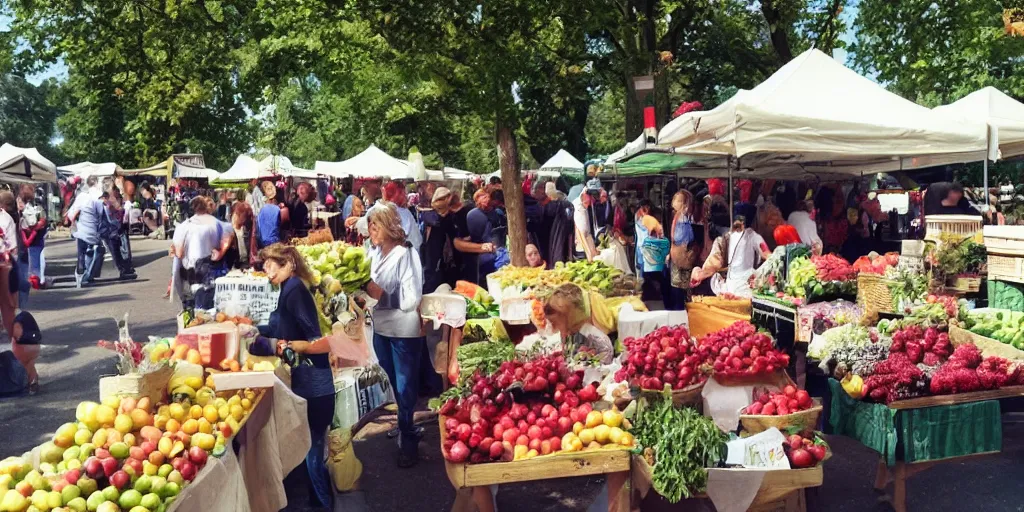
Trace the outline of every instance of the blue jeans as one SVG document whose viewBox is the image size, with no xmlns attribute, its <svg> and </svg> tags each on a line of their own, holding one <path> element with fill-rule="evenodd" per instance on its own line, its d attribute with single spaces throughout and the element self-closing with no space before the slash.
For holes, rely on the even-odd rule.
<svg viewBox="0 0 1024 512">
<path fill-rule="evenodd" d="M 401 434 L 400 439 L 401 450 L 408 456 L 416 457 L 419 438 L 415 431 L 413 416 L 419 392 L 420 359 L 423 355 L 424 337 L 407 338 L 389 337 L 374 333 L 373 338 L 374 349 L 382 367 L 388 375 L 398 406 L 398 427 Z"/>
<path fill-rule="evenodd" d="M 87 283 L 100 276 L 100 272 L 103 265 L 103 258 L 105 251 L 102 243 L 93 245 L 79 239 L 77 242 L 77 274 L 82 275 L 82 282 Z"/>
<path fill-rule="evenodd" d="M 311 485 L 311 500 L 315 505 L 318 500 L 319 505 L 328 509 L 332 507 L 333 485 L 325 460 L 326 454 L 326 442 L 328 430 L 334 417 L 335 405 L 335 395 L 327 395 L 321 397 L 307 398 L 307 416 L 312 442 L 311 447 L 305 458 L 305 462 Z"/>
</svg>

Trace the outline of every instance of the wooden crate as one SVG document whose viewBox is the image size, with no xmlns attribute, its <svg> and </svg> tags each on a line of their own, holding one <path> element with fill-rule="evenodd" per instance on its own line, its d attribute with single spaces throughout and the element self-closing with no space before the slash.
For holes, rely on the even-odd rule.
<svg viewBox="0 0 1024 512">
<path fill-rule="evenodd" d="M 990 279 L 1007 281 L 1020 283 L 1024 283 L 1024 257 L 1020 256 L 1009 256 L 989 253 L 987 260 L 988 275 Z"/>
<path fill-rule="evenodd" d="M 149 397 L 154 404 L 163 401 L 167 391 L 167 385 L 174 372 L 172 366 L 168 365 L 157 370 L 144 374 L 132 374 L 101 377 L 99 381 L 99 392 L 101 401 L 108 396 L 128 396 L 139 398 L 144 396 Z"/>
<path fill-rule="evenodd" d="M 974 333 L 960 327 L 951 325 L 949 328 L 949 334 L 950 340 L 953 345 L 957 345 L 967 343 L 972 343 L 979 348 L 984 356 L 994 356 L 1003 357 L 1010 360 L 1019 360 L 1024 361 L 1024 350 L 1017 349 L 1011 345 L 1003 343 L 997 340 Z"/>
<path fill-rule="evenodd" d="M 983 218 L 980 216 L 958 215 L 929 215 L 925 217 L 926 227 L 926 231 L 925 240 L 939 242 L 941 234 L 950 234 L 964 238 L 975 237 L 980 239 L 980 233 L 982 229 L 982 222 Z"/>
<path fill-rule="evenodd" d="M 631 451 L 625 447 L 604 449 L 575 452 L 563 452 L 516 461 L 483 463 L 479 464 L 455 463 L 445 460 L 445 470 L 453 486 L 458 489 L 518 482 L 623 472 L 630 471 Z M 446 418 L 439 415 L 441 438 L 445 438 L 444 422 Z"/>
</svg>

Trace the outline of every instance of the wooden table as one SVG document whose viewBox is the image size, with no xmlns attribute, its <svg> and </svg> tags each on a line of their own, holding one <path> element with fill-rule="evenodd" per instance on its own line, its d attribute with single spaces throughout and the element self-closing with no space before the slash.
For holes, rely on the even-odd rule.
<svg viewBox="0 0 1024 512">
<path fill-rule="evenodd" d="M 884 456 L 880 456 L 876 470 L 875 489 L 889 494 L 887 488 L 891 484 L 893 489 L 890 497 L 893 508 L 898 512 L 907 512 L 906 491 L 907 479 L 936 465 L 951 462 L 958 462 L 998 454 L 1000 451 L 990 451 L 935 460 L 912 462 L 897 461 L 893 467 L 888 467 Z M 887 406 L 894 410 L 902 410 L 961 404 L 981 401 L 1024 396 L 1024 386 L 1012 386 L 998 389 L 950 395 L 929 396 L 892 402 Z"/>
</svg>

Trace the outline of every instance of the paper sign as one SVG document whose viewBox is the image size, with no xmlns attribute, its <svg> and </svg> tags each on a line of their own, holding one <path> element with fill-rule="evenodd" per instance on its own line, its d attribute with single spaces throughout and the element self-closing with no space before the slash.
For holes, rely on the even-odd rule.
<svg viewBox="0 0 1024 512">
<path fill-rule="evenodd" d="M 225 276 L 215 280 L 215 309 L 231 315 L 246 315 L 257 325 L 265 325 L 269 323 L 270 315 L 277 308 L 280 291 L 278 287 L 273 286 L 267 277 L 245 276 Z"/>
</svg>

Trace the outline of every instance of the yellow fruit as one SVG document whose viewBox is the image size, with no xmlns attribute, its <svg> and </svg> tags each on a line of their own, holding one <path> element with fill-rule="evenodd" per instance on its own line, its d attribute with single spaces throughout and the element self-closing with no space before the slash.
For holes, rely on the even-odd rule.
<svg viewBox="0 0 1024 512">
<path fill-rule="evenodd" d="M 256 394 L 252 389 L 246 388 L 243 393 L 244 397 L 245 398 L 250 400 L 251 401 L 255 399 Z"/>
<path fill-rule="evenodd" d="M 240 404 L 230 405 L 230 412 L 231 416 L 237 421 L 241 421 L 245 414 L 245 410 L 243 408 Z"/>
<path fill-rule="evenodd" d="M 174 403 L 169 406 L 169 410 L 168 410 L 170 417 L 180 422 L 184 421 L 186 418 L 186 412 L 181 404 L 177 403 Z"/>
<path fill-rule="evenodd" d="M 138 430 L 145 426 L 153 425 L 153 418 L 146 410 L 139 408 L 135 408 L 128 414 L 132 420 L 134 430 Z"/>
<path fill-rule="evenodd" d="M 252 404 L 251 400 L 247 398 L 243 398 L 241 401 L 241 406 L 247 411 L 251 409 L 252 405 Z"/>
<path fill-rule="evenodd" d="M 199 405 L 193 405 L 189 410 L 189 417 L 197 420 L 203 416 L 203 407 Z"/>
<path fill-rule="evenodd" d="M 572 440 L 572 451 L 580 451 L 583 449 L 583 445 L 582 441 L 578 438 L 576 438 Z"/>
<path fill-rule="evenodd" d="M 169 407 L 167 404 L 163 404 L 158 407 L 157 414 L 165 416 L 169 416 Z"/>
<path fill-rule="evenodd" d="M 201 406 L 205 407 L 213 402 L 215 395 L 214 391 L 208 387 L 203 387 L 196 392 L 196 397 L 195 402 Z"/>
<path fill-rule="evenodd" d="M 218 416 L 221 421 L 227 420 L 227 418 L 231 416 L 230 408 L 227 404 L 218 407 Z"/>
<path fill-rule="evenodd" d="M 203 416 L 209 423 L 215 423 L 220 420 L 218 411 L 216 407 L 212 405 L 206 405 L 203 409 Z"/>
<path fill-rule="evenodd" d="M 116 417 L 116 412 L 115 408 L 111 407 L 106 403 L 104 403 L 97 407 L 95 413 L 95 420 L 100 427 L 111 427 L 114 425 L 114 421 Z"/>
<path fill-rule="evenodd" d="M 114 424 L 114 429 L 123 434 L 127 433 L 131 431 L 134 425 L 131 417 L 127 414 L 118 414 L 115 419 Z"/>
<path fill-rule="evenodd" d="M 211 434 L 200 433 L 193 437 L 192 444 L 199 447 L 204 450 L 211 451 L 215 447 L 216 443 L 216 437 Z"/>
<path fill-rule="evenodd" d="M 526 457 L 527 459 L 532 458 L 538 456 L 538 451 L 533 449 L 532 449 L 527 452 Z"/>
<path fill-rule="evenodd" d="M 108 437 L 108 432 L 105 428 L 101 428 L 94 433 L 92 437 L 92 443 L 97 447 L 102 447 L 106 445 Z"/>
<path fill-rule="evenodd" d="M 192 364 L 201 365 L 202 361 L 201 356 L 198 350 L 194 349 L 189 349 L 186 356 L 187 361 Z M 201 385 L 194 386 L 193 389 L 197 389 L 202 386 Z"/>
<path fill-rule="evenodd" d="M 580 433 L 585 427 L 582 422 L 576 422 L 573 426 L 573 433 L 578 436 Z"/>
<path fill-rule="evenodd" d="M 112 395 L 105 398 L 101 401 L 101 404 L 111 408 L 116 411 L 120 407 L 121 397 L 114 395 Z"/>
<path fill-rule="evenodd" d="M 203 387 L 203 378 L 196 376 L 188 377 L 184 380 L 184 385 L 188 386 L 194 390 L 198 390 Z"/>
<path fill-rule="evenodd" d="M 225 399 L 221 397 L 217 397 L 214 401 L 214 405 L 219 409 L 221 407 L 228 404 L 226 399 Z"/>
<path fill-rule="evenodd" d="M 616 409 L 614 408 L 603 412 L 603 420 L 604 424 L 610 427 L 620 427 L 622 423 L 623 418 L 621 413 Z"/>
<path fill-rule="evenodd" d="M 65 423 L 59 427 L 54 435 L 53 440 L 53 444 L 61 448 L 67 448 L 74 445 L 75 435 L 78 430 L 77 426 L 73 423 Z"/>
<path fill-rule="evenodd" d="M 206 387 L 211 389 L 211 390 L 215 389 L 214 380 L 212 374 L 206 377 L 205 384 Z"/>
<path fill-rule="evenodd" d="M 600 424 L 593 428 L 595 440 L 603 445 L 609 441 L 610 431 L 610 427 L 604 424 Z"/>
<path fill-rule="evenodd" d="M 88 426 L 90 430 L 94 430 L 100 426 L 96 418 L 96 414 L 97 408 L 101 405 L 94 402 L 81 402 L 76 409 L 76 419 L 80 422 Z"/>
<path fill-rule="evenodd" d="M 610 427 L 608 438 L 611 443 L 616 444 L 620 444 L 624 433 L 619 427 Z"/>
<path fill-rule="evenodd" d="M 191 418 L 182 423 L 181 430 L 185 433 L 191 435 L 195 434 L 198 430 L 199 426 L 197 420 Z"/>
<path fill-rule="evenodd" d="M 164 455 L 169 456 L 171 449 L 173 445 L 173 441 L 168 437 L 162 437 L 158 442 L 158 451 Z"/>
<path fill-rule="evenodd" d="M 165 429 L 169 418 L 165 415 L 157 415 L 154 419 L 154 426 L 161 430 Z"/>
<path fill-rule="evenodd" d="M 588 428 L 593 428 L 603 423 L 603 414 L 599 411 L 592 411 L 586 416 L 585 426 Z"/>
<path fill-rule="evenodd" d="M 602 445 L 596 441 L 594 441 L 585 447 L 586 450 L 590 450 L 601 449 Z"/>
<path fill-rule="evenodd" d="M 528 447 L 524 445 L 516 445 L 513 452 L 514 454 L 514 460 L 519 460 L 525 457 L 528 451 Z"/>
<path fill-rule="evenodd" d="M 132 433 L 126 433 L 123 438 L 122 441 L 130 447 L 135 446 L 137 441 L 135 435 Z"/>
<path fill-rule="evenodd" d="M 632 434 L 628 432 L 623 432 L 620 444 L 624 446 L 630 447 L 634 446 L 634 438 Z"/>
<path fill-rule="evenodd" d="M 595 441 L 595 434 L 594 430 L 587 428 L 589 429 L 584 429 L 579 432 L 578 436 L 583 445 L 588 445 Z"/>
<path fill-rule="evenodd" d="M 198 420 L 198 429 L 200 433 L 208 434 L 212 434 L 213 430 L 213 427 L 210 421 L 205 418 L 201 418 Z"/>
<path fill-rule="evenodd" d="M 230 397 L 227 402 L 230 405 L 240 405 L 241 401 L 241 397 L 237 394 Z"/>
<path fill-rule="evenodd" d="M 164 431 L 171 433 L 178 432 L 181 428 L 181 423 L 177 420 L 173 418 L 167 420 Z"/>
<path fill-rule="evenodd" d="M 565 434 L 561 440 L 561 445 L 562 450 L 569 451 L 573 451 L 572 441 L 578 438 L 574 434 L 570 432 Z"/>
</svg>

